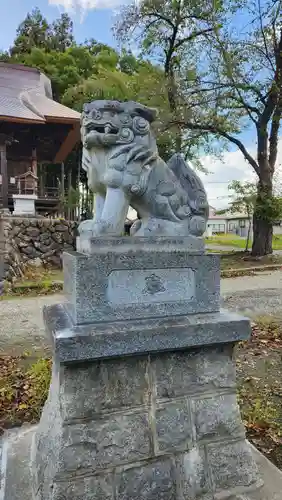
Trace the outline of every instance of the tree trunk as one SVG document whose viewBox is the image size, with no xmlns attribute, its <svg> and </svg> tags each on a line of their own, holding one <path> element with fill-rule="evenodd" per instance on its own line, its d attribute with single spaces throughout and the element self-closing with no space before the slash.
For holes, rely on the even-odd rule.
<svg viewBox="0 0 282 500">
<path fill-rule="evenodd" d="M 251 227 L 251 219 L 249 215 L 248 220 L 248 225 L 249 223 L 248 228 L 247 237 L 245 251 L 246 252 L 248 251 L 250 239 Z"/>
<path fill-rule="evenodd" d="M 273 224 L 271 218 L 267 215 L 262 208 L 262 204 L 265 200 L 269 200 L 272 196 L 272 176 L 270 172 L 268 172 L 267 179 L 260 180 L 258 187 L 257 198 L 254 212 L 253 217 L 253 243 L 252 248 L 251 255 L 257 257 L 261 257 L 272 253 Z"/>
<path fill-rule="evenodd" d="M 273 227 L 272 223 L 269 221 L 261 218 L 260 213 L 258 216 L 255 211 L 253 218 L 253 238 L 252 253 L 251 251 L 252 256 L 259 257 L 270 254 L 272 254 L 272 247 Z"/>
</svg>

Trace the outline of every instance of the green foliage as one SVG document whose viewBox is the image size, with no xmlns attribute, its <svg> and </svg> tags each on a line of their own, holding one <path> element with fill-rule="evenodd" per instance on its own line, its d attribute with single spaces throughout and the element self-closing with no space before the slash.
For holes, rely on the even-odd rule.
<svg viewBox="0 0 282 500">
<path fill-rule="evenodd" d="M 274 427 L 275 429 L 279 429 L 277 422 L 279 418 L 279 410 L 275 404 L 269 400 L 267 395 L 258 395 L 256 388 L 250 389 L 250 384 L 247 387 L 243 385 L 238 388 L 238 399 L 241 410 L 242 418 L 244 423 L 247 428 L 262 428 L 267 429 L 270 427 Z"/>
<path fill-rule="evenodd" d="M 282 198 L 264 193 L 262 189 L 257 196 L 255 208 L 257 217 L 264 221 L 270 222 L 272 225 L 276 221 L 281 220 L 282 216 Z"/>
<path fill-rule="evenodd" d="M 62 13 L 60 18 L 54 21 L 51 27 L 48 44 L 51 49 L 61 51 L 65 51 L 69 47 L 70 47 L 74 44 L 73 27 L 73 23 L 71 19 L 67 13 Z"/>
<path fill-rule="evenodd" d="M 50 27 L 47 21 L 43 16 L 38 8 L 34 8 L 31 13 L 28 13 L 24 21 L 20 23 L 20 24 L 17 30 L 17 35 L 13 46 L 11 50 L 11 54 L 15 56 L 15 55 L 24 53 L 28 53 L 34 47 L 42 48 L 44 49 L 48 47 L 48 41 L 50 34 Z"/>
<path fill-rule="evenodd" d="M 30 14 L 29 12 L 23 22 L 21 22 L 17 30 L 17 35 L 10 52 L 12 56 L 15 56 L 31 52 L 31 50 L 35 47 L 45 50 L 54 50 L 63 51 L 74 44 L 73 28 L 73 24 L 69 15 L 65 13 L 61 14 L 60 18 L 49 24 L 46 18 L 42 14 L 38 7 L 35 7 Z"/>
<path fill-rule="evenodd" d="M 257 196 L 257 188 L 254 182 L 242 182 L 235 180 L 229 184 L 228 189 L 233 192 L 232 196 L 232 200 L 229 204 L 228 210 L 227 211 L 233 214 L 236 213 L 242 213 L 247 215 L 250 220 L 253 214 Z"/>
<path fill-rule="evenodd" d="M 15 62 L 22 63 L 28 66 L 37 68 L 51 78 L 54 97 L 55 99 L 60 100 L 65 92 L 68 88 L 77 84 L 85 78 L 87 78 L 93 73 L 95 61 L 89 52 L 85 47 L 73 46 L 62 52 L 54 50 L 48 51 L 44 49 L 35 47 L 31 49 L 28 53 L 17 54 L 16 58 L 12 57 L 10 62 Z"/>
<path fill-rule="evenodd" d="M 72 187 L 70 187 L 67 194 L 61 199 L 61 203 L 64 209 L 74 210 L 78 208 L 80 203 L 81 194 L 80 194 L 79 190 Z"/>
</svg>

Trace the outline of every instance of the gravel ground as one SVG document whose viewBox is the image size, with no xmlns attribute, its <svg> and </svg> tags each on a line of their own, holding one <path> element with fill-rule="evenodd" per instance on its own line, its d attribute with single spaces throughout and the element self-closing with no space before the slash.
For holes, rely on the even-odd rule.
<svg viewBox="0 0 282 500">
<path fill-rule="evenodd" d="M 8 351 L 12 354 L 22 353 L 24 351 L 31 351 L 39 354 L 49 349 L 50 344 L 49 340 L 45 335 L 45 333 L 42 316 L 42 310 L 45 305 L 50 305 L 54 303 L 62 301 L 62 295 L 50 295 L 28 298 L 14 298 L 0 302 L 0 354 Z"/>
<path fill-rule="evenodd" d="M 259 273 L 254 276 L 248 276 L 225 279 L 221 280 L 221 284 L 222 306 L 231 310 L 243 313 L 249 316 L 268 314 L 274 314 L 282 318 L 282 271 L 267 271 Z"/>
<path fill-rule="evenodd" d="M 0 302 L 0 354 L 4 352 L 19 353 L 23 351 L 31 351 L 38 355 L 49 349 L 49 341 L 45 334 L 42 318 L 42 310 L 43 306 L 62 301 L 62 295 L 51 295 L 32 298 L 16 298 Z M 248 276 L 224 279 L 221 282 L 222 305 L 226 308 L 244 313 L 252 316 L 256 314 L 274 314 L 282 317 L 282 271 L 269 272 L 258 273 L 256 276 Z"/>
</svg>

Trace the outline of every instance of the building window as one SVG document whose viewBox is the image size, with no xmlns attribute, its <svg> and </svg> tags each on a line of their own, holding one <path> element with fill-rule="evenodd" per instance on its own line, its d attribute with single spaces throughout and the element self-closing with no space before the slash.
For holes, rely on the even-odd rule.
<svg viewBox="0 0 282 500">
<path fill-rule="evenodd" d="M 232 222 L 230 222 L 228 228 L 230 229 L 227 229 L 231 232 L 235 232 L 236 230 L 236 225 L 237 227 L 236 223 Z"/>
<path fill-rule="evenodd" d="M 239 227 L 241 228 L 245 228 L 246 226 L 246 220 L 244 219 L 240 219 L 239 222 Z"/>
<path fill-rule="evenodd" d="M 225 224 L 211 224 L 212 230 L 215 233 L 225 233 Z"/>
</svg>

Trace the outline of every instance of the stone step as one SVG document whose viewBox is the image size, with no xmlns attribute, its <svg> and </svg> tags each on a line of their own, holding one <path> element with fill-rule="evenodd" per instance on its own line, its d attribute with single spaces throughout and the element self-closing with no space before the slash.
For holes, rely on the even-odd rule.
<svg viewBox="0 0 282 500">
<path fill-rule="evenodd" d="M 32 438 L 37 426 L 25 426 L 21 428 L 6 432 L 3 437 L 2 442 L 0 491 L 0 500 L 32 500 L 33 496 L 32 491 L 32 487 L 30 463 Z"/>
</svg>

